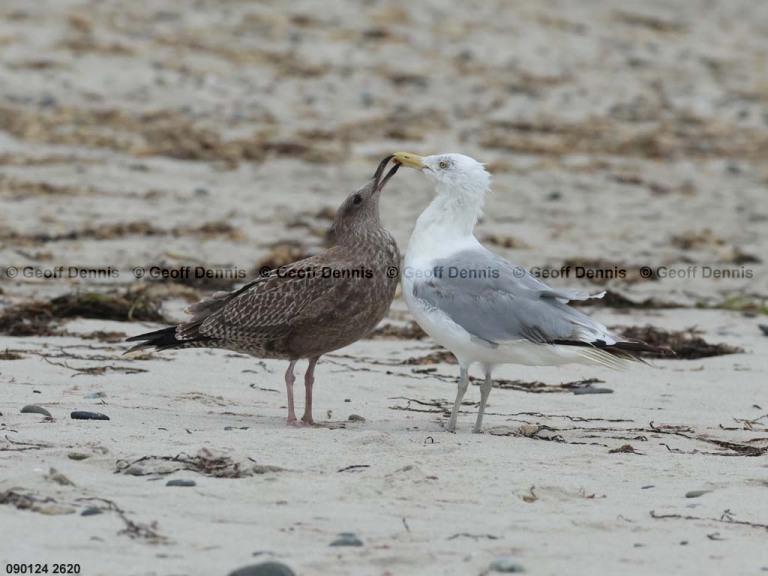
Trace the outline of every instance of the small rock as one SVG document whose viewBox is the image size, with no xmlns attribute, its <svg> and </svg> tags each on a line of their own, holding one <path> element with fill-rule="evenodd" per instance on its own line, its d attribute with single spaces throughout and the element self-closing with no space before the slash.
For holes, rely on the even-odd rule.
<svg viewBox="0 0 768 576">
<path fill-rule="evenodd" d="M 196 482 L 194 480 L 182 479 L 172 479 L 167 482 L 165 486 L 182 487 L 191 487 L 196 486 Z"/>
<path fill-rule="evenodd" d="M 32 413 L 41 414 L 48 417 L 51 417 L 51 413 L 46 409 L 39 406 L 33 405 L 26 405 L 21 409 L 21 413 Z"/>
<path fill-rule="evenodd" d="M 74 411 L 70 414 L 72 419 L 90 420 L 110 420 L 110 418 L 104 414 L 86 411 Z"/>
<path fill-rule="evenodd" d="M 100 391 L 96 392 L 90 393 L 84 396 L 84 399 L 97 399 L 104 398 L 108 395 L 105 392 Z"/>
<path fill-rule="evenodd" d="M 701 496 L 710 492 L 712 491 L 710 490 L 693 490 L 695 491 L 690 491 L 685 494 L 685 498 L 697 498 Z"/>
<path fill-rule="evenodd" d="M 347 398 L 345 399 L 344 400 L 345 403 L 350 403 L 351 401 L 351 399 Z"/>
<path fill-rule="evenodd" d="M 768 325 L 763 324 L 759 324 L 759 328 L 765 336 L 768 336 Z"/>
<path fill-rule="evenodd" d="M 89 507 L 82 511 L 80 515 L 83 516 L 91 516 L 101 514 L 104 512 L 99 508 L 97 507 Z"/>
<path fill-rule="evenodd" d="M 238 569 L 230 573 L 228 576 L 295 576 L 294 570 L 282 563 L 273 561 L 264 562 L 264 563 L 246 566 Z"/>
<path fill-rule="evenodd" d="M 353 533 L 349 532 L 342 532 L 337 535 L 337 538 L 328 546 L 357 546 L 355 547 L 363 546 L 363 542 Z"/>
<path fill-rule="evenodd" d="M 68 454 L 68 458 L 72 460 L 79 461 L 85 460 L 86 459 L 90 457 L 89 455 L 84 453 L 73 452 Z"/>
<path fill-rule="evenodd" d="M 367 420 L 363 417 L 359 415 L 355 414 L 351 414 L 348 418 L 348 421 L 357 422 L 363 422 Z"/>
<path fill-rule="evenodd" d="M 524 567 L 520 564 L 509 558 L 502 557 L 496 559 L 490 564 L 489 569 L 496 572 L 503 573 L 521 573 L 525 572 Z"/>
<path fill-rule="evenodd" d="M 209 191 L 206 188 L 200 187 L 194 189 L 194 193 L 195 195 L 200 197 L 209 195 Z"/>
<path fill-rule="evenodd" d="M 613 390 L 606 388 L 587 386 L 580 388 L 576 388 L 572 391 L 575 395 L 598 394 L 608 394 L 613 393 Z"/>
</svg>

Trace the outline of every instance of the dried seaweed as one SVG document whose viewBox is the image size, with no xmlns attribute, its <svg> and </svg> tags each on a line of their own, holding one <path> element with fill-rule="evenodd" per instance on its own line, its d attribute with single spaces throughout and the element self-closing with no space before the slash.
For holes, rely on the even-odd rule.
<svg viewBox="0 0 768 576">
<path fill-rule="evenodd" d="M 160 311 L 161 303 L 151 299 L 145 289 L 130 290 L 119 292 L 115 291 L 107 293 L 81 292 L 66 294 L 47 301 L 34 301 L 13 306 L 0 314 L 0 334 L 12 336 L 41 336 L 64 335 L 58 325 L 58 321 L 73 318 L 85 318 L 122 321 L 145 321 L 170 323 Z"/>
<path fill-rule="evenodd" d="M 624 328 L 620 333 L 624 338 L 642 341 L 653 346 L 671 348 L 675 353 L 674 359 L 695 359 L 730 354 L 744 353 L 744 349 L 726 344 L 710 344 L 698 335 L 694 327 L 683 331 L 675 331 L 671 332 L 648 325 L 640 327 L 632 327 Z M 640 356 L 649 356 L 640 352 Z"/>
<path fill-rule="evenodd" d="M 415 321 L 409 321 L 406 325 L 402 326 L 391 324 L 387 324 L 378 327 L 368 335 L 368 338 L 374 340 L 420 340 L 428 336 Z"/>
<path fill-rule="evenodd" d="M 228 456 L 214 453 L 206 449 L 202 449 L 194 456 L 183 453 L 174 456 L 146 456 L 130 462 L 123 460 L 117 461 L 115 473 L 134 475 L 161 474 L 165 475 L 182 470 L 196 472 L 208 476 L 223 478 L 240 478 L 270 472 L 277 472 L 284 469 L 276 466 L 253 464 L 244 464 L 233 460 Z M 161 462 L 170 463 L 170 466 L 165 466 L 160 469 L 151 468 Z"/>
</svg>

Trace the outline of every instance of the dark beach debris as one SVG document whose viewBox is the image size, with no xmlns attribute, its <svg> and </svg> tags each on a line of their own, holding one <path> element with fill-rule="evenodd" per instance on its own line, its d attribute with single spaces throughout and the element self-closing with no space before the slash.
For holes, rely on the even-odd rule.
<svg viewBox="0 0 768 576">
<path fill-rule="evenodd" d="M 110 420 L 110 418 L 104 414 L 86 411 L 74 411 L 70 413 L 71 419 L 80 420 Z"/>
<path fill-rule="evenodd" d="M 51 413 L 46 409 L 42 407 L 34 405 L 26 405 L 21 409 L 20 413 L 30 413 L 39 414 L 43 415 L 47 417 L 52 417 Z"/>
<path fill-rule="evenodd" d="M 74 506 L 66 504 L 60 503 L 53 497 L 39 497 L 31 493 L 23 493 L 17 488 L 11 488 L 0 494 L 0 505 L 8 505 L 20 510 L 26 510 L 39 513 L 46 515 L 58 515 L 71 514 L 76 511 Z"/>
<path fill-rule="evenodd" d="M 246 283 L 254 279 L 251 271 L 239 268 L 232 263 L 216 264 L 203 264 L 199 262 L 177 262 L 172 263 L 164 262 L 148 265 L 144 268 L 147 273 L 145 279 L 151 283 L 169 283 L 187 287 L 200 292 L 230 291 L 237 285 Z"/>
<path fill-rule="evenodd" d="M 0 352 L 0 361 L 9 361 L 22 359 L 26 358 L 18 352 L 7 349 L 4 351 Z"/>
<path fill-rule="evenodd" d="M 609 453 L 613 454 L 616 453 L 621 453 L 636 454 L 641 455 L 641 453 L 636 451 L 636 449 L 630 444 L 625 444 L 619 447 L 609 450 Z"/>
<path fill-rule="evenodd" d="M 449 540 L 454 540 L 460 538 L 468 538 L 478 542 L 481 539 L 495 540 L 499 540 L 498 536 L 491 534 L 474 534 L 463 532 L 465 533 L 456 533 L 446 539 Z"/>
<path fill-rule="evenodd" d="M 519 238 L 511 236 L 499 234 L 488 234 L 482 238 L 481 242 L 484 244 L 489 244 L 503 248 L 516 249 L 530 249 L 531 245 Z"/>
<path fill-rule="evenodd" d="M 119 343 L 124 341 L 127 336 L 127 334 L 123 332 L 113 331 L 103 331 L 99 330 L 88 333 L 80 334 L 76 335 L 80 338 L 88 340 L 96 340 L 107 343 Z"/>
<path fill-rule="evenodd" d="M 727 508 L 719 518 L 709 518 L 689 515 L 673 514 L 657 514 L 653 509 L 650 513 L 651 518 L 659 520 L 667 520 L 671 519 L 697 521 L 728 524 L 739 525 L 768 530 L 768 524 L 758 523 L 741 520 L 736 520 L 733 513 Z"/>
<path fill-rule="evenodd" d="M 194 456 L 185 453 L 181 453 L 175 456 L 146 456 L 130 462 L 123 460 L 117 460 L 115 473 L 119 473 L 140 476 L 154 474 L 167 475 L 181 470 L 196 472 L 203 475 L 224 478 L 240 478 L 260 474 L 284 471 L 284 469 L 276 466 L 258 464 L 249 458 L 250 462 L 237 462 L 228 456 L 214 453 L 206 449 L 202 449 Z"/>
<path fill-rule="evenodd" d="M 365 422 L 366 420 L 363 416 L 356 414 L 352 414 L 348 416 L 348 421 L 355 422 Z"/>
<path fill-rule="evenodd" d="M 369 334 L 367 338 L 374 340 L 387 340 L 391 339 L 398 340 L 421 340 L 428 336 L 415 321 L 410 321 L 405 325 L 386 324 L 378 327 Z"/>
<path fill-rule="evenodd" d="M 273 561 L 252 565 L 242 567 L 229 573 L 229 576 L 295 576 L 294 570 L 282 563 Z"/>
<path fill-rule="evenodd" d="M 172 479 L 167 482 L 165 486 L 172 487 L 193 487 L 197 485 L 194 480 L 184 479 Z"/>
<path fill-rule="evenodd" d="M 59 296 L 47 301 L 34 301 L 13 306 L 0 314 L 0 334 L 12 336 L 46 336 L 67 335 L 57 325 L 59 321 L 72 318 L 82 318 L 123 321 L 144 321 L 170 323 L 160 311 L 161 301 L 152 299 L 146 290 L 140 288 L 102 293 L 92 292 L 76 292 Z"/>
<path fill-rule="evenodd" d="M 328 546 L 335 547 L 344 547 L 349 546 L 356 547 L 360 547 L 364 545 L 362 541 L 352 532 L 343 532 L 338 534 L 336 538 Z"/>
<path fill-rule="evenodd" d="M 726 344 L 709 344 L 697 334 L 701 333 L 694 328 L 681 331 L 670 332 L 650 325 L 639 327 L 622 328 L 619 332 L 622 337 L 632 340 L 640 340 L 650 345 L 670 348 L 675 354 L 674 359 L 695 359 L 730 354 L 744 353 L 744 349 Z M 640 356 L 648 356 L 647 354 L 639 353 Z"/>
<path fill-rule="evenodd" d="M 602 307 L 618 309 L 668 309 L 682 307 L 676 303 L 658 300 L 656 298 L 650 297 L 640 301 L 635 301 L 614 291 L 608 290 L 603 298 L 586 300 L 583 301 L 573 300 L 569 302 L 569 306 L 580 307 Z"/>
<path fill-rule="evenodd" d="M 350 465 L 336 471 L 338 472 L 338 473 L 350 471 L 359 471 L 363 469 L 370 468 L 370 465 L 364 464 L 360 464 L 358 465 Z"/>
<path fill-rule="evenodd" d="M 448 364 L 457 364 L 457 361 L 454 355 L 450 352 L 446 350 L 440 350 L 421 357 L 411 357 L 401 362 L 402 364 L 409 365 L 420 365 L 439 364 L 443 363 Z"/>
<path fill-rule="evenodd" d="M 93 226 L 89 225 L 83 228 L 57 234 L 42 234 L 26 235 L 11 233 L 3 235 L 2 239 L 6 241 L 13 241 L 17 243 L 40 244 L 65 241 L 90 240 L 106 240 L 123 238 L 132 236 L 149 237 L 172 237 L 195 236 L 206 238 L 222 237 L 234 241 L 241 241 L 245 240 L 245 235 L 225 221 L 208 222 L 192 227 L 180 227 L 169 229 L 159 228 L 149 221 L 133 221 L 104 224 Z"/>
<path fill-rule="evenodd" d="M 15 451 L 20 452 L 34 450 L 38 450 L 51 447 L 51 444 L 41 443 L 30 443 L 12 440 L 7 434 L 4 439 L 10 446 L 0 446 L 0 452 L 8 452 Z"/>
<path fill-rule="evenodd" d="M 143 539 L 150 543 L 159 544 L 165 543 L 169 540 L 157 531 L 158 527 L 157 523 L 153 522 L 146 524 L 135 522 L 128 517 L 127 513 L 118 506 L 114 501 L 103 498 L 95 497 L 77 498 L 78 505 L 82 502 L 89 504 L 86 509 L 97 508 L 104 512 L 114 512 L 125 524 L 124 528 L 117 532 L 120 535 L 126 535 L 133 539 Z"/>
<path fill-rule="evenodd" d="M 762 335 L 768 336 L 768 325 L 763 324 L 759 324 L 758 326 L 761 331 L 764 334 Z"/>
<path fill-rule="evenodd" d="M 614 281 L 630 284 L 659 280 L 651 268 L 652 274 L 646 276 L 641 273 L 643 266 L 636 264 L 628 264 L 624 262 L 597 258 L 571 258 L 564 261 L 561 268 L 568 268 L 570 274 L 577 278 L 582 279 L 596 285 L 603 286 L 610 281 Z M 604 298 L 610 297 L 607 293 Z"/>
<path fill-rule="evenodd" d="M 494 560 L 489 566 L 489 570 L 493 572 L 504 573 L 524 573 L 525 571 L 524 567 L 519 563 L 510 558 L 502 557 Z"/>
<path fill-rule="evenodd" d="M 102 509 L 97 507 L 89 507 L 82 511 L 80 515 L 84 517 L 98 515 L 103 513 Z"/>
</svg>

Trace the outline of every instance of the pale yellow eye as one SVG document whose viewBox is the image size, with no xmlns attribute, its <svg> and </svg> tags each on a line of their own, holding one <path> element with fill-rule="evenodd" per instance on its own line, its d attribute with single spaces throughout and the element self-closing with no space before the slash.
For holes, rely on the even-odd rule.
<svg viewBox="0 0 768 576">
<path fill-rule="evenodd" d="M 439 162 L 439 168 L 444 169 L 446 169 L 448 166 L 447 162 L 443 161 Z"/>
</svg>

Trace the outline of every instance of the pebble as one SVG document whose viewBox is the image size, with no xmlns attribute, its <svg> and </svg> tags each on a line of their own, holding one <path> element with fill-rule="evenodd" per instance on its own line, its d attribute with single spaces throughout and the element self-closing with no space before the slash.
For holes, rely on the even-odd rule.
<svg viewBox="0 0 768 576">
<path fill-rule="evenodd" d="M 33 405 L 26 405 L 21 409 L 21 413 L 32 413 L 41 414 L 48 417 L 51 417 L 51 413 L 46 409 L 39 406 Z"/>
<path fill-rule="evenodd" d="M 105 392 L 100 391 L 96 392 L 90 393 L 84 396 L 84 399 L 97 399 L 104 398 L 108 395 Z"/>
<path fill-rule="evenodd" d="M 273 561 L 264 562 L 264 563 L 246 566 L 238 569 L 230 573 L 228 576 L 295 576 L 294 570 L 282 563 Z"/>
<path fill-rule="evenodd" d="M 760 329 L 765 336 L 768 336 L 768 325 L 762 324 L 760 324 L 758 325 Z"/>
<path fill-rule="evenodd" d="M 701 496 L 710 492 L 712 491 L 708 490 L 692 490 L 694 491 L 690 491 L 685 494 L 685 498 L 697 498 Z"/>
<path fill-rule="evenodd" d="M 68 454 L 68 458 L 72 460 L 79 461 L 85 460 L 85 459 L 89 458 L 89 455 L 84 453 L 74 452 L 72 452 Z"/>
<path fill-rule="evenodd" d="M 191 487 L 196 486 L 196 482 L 194 480 L 180 479 L 172 479 L 167 482 L 165 486 L 186 487 Z"/>
<path fill-rule="evenodd" d="M 209 196 L 209 192 L 206 188 L 200 187 L 194 189 L 194 194 L 197 196 Z"/>
<path fill-rule="evenodd" d="M 525 572 L 524 567 L 510 558 L 502 557 L 496 559 L 490 564 L 489 569 L 496 572 L 503 573 L 520 573 Z"/>
<path fill-rule="evenodd" d="M 328 546 L 363 546 L 363 542 L 353 533 L 349 532 L 342 532 L 337 535 L 337 538 Z"/>
<path fill-rule="evenodd" d="M 580 388 L 576 388 L 572 391 L 575 395 L 598 394 L 608 394 L 613 393 L 612 389 L 596 387 L 587 386 Z"/>
<path fill-rule="evenodd" d="M 70 414 L 72 419 L 87 420 L 111 420 L 108 416 L 98 413 L 86 411 L 74 411 Z"/>
<path fill-rule="evenodd" d="M 89 507 L 82 511 L 80 515 L 83 516 L 91 516 L 101 514 L 104 512 L 99 508 L 97 507 Z"/>
<path fill-rule="evenodd" d="M 352 414 L 348 417 L 348 421 L 357 422 L 363 422 L 367 420 L 363 417 L 357 414 Z"/>
</svg>

